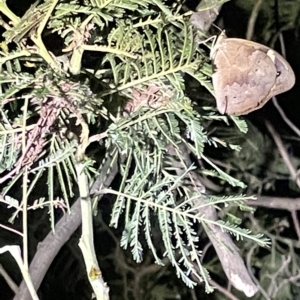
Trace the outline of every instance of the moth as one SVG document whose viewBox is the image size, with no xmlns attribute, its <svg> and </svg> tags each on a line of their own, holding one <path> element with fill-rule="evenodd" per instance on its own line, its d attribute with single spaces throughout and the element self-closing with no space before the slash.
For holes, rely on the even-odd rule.
<svg viewBox="0 0 300 300">
<path fill-rule="evenodd" d="M 279 53 L 264 45 L 247 40 L 235 38 L 228 38 L 222 33 L 211 50 L 211 57 L 213 64 L 213 71 L 212 80 L 216 98 L 218 111 L 222 114 L 235 115 L 244 115 L 260 108 L 272 97 L 287 91 L 291 89 L 295 83 L 295 75 L 290 65 Z"/>
</svg>

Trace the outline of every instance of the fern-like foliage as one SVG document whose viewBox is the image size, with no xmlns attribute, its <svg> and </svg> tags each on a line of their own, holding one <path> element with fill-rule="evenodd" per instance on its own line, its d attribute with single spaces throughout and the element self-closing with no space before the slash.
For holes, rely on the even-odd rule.
<svg viewBox="0 0 300 300">
<path fill-rule="evenodd" d="M 155 34 L 150 26 L 147 25 L 140 28 L 128 23 L 120 23 L 117 29 L 112 31 L 108 40 L 109 42 L 105 49 L 109 53 L 103 58 L 102 65 L 108 64 L 113 76 L 113 83 L 115 87 L 115 91 L 126 93 L 130 88 L 162 82 L 174 91 L 179 93 L 184 89 L 182 74 L 195 72 L 200 66 L 204 58 L 199 55 L 195 57 L 193 33 L 191 26 L 185 22 L 175 22 L 178 26 L 175 32 L 174 28 L 162 27 L 155 29 Z M 184 37 L 184 41 L 179 40 L 180 36 Z"/>
<path fill-rule="evenodd" d="M 76 173 L 74 169 L 75 157 L 81 136 L 81 132 L 77 130 L 76 121 L 79 125 L 84 119 L 90 124 L 94 124 L 101 113 L 101 99 L 92 93 L 88 86 L 82 85 L 65 78 L 55 77 L 41 69 L 37 73 L 35 78 L 31 75 L 6 72 L 6 83 L 2 84 L 3 90 L 2 99 L 3 103 L 14 103 L 15 95 L 25 88 L 33 88 L 31 95 L 26 95 L 27 99 L 24 103 L 25 113 L 21 116 L 14 114 L 12 110 L 8 111 L 2 110 L 0 142 L 1 140 L 1 164 L 2 182 L 7 181 L 6 185 L 2 190 L 2 195 L 7 195 L 22 175 L 24 166 L 29 167 L 28 194 L 30 194 L 46 173 L 48 189 L 48 204 L 52 229 L 54 230 L 55 221 L 54 216 L 55 199 L 59 195 L 54 192 L 58 183 L 62 197 L 70 212 L 69 199 L 74 196 L 74 184 L 76 180 Z M 10 219 L 12 223 L 19 212 L 18 209 Z M 18 81 L 23 84 L 15 85 Z"/>
<path fill-rule="evenodd" d="M 138 262 L 142 261 L 145 244 L 141 238 L 142 234 L 157 263 L 163 265 L 163 257 L 167 257 L 174 267 L 178 276 L 190 287 L 196 285 L 190 275 L 205 283 L 206 291 L 211 292 L 208 273 L 201 261 L 201 251 L 198 245 L 198 227 L 212 222 L 238 239 L 247 237 L 262 245 L 267 243 L 258 236 L 251 236 L 249 232 L 229 223 L 207 220 L 199 211 L 200 206 L 217 206 L 231 202 L 243 208 L 242 198 L 221 199 L 207 198 L 202 194 L 201 186 L 191 180 L 198 166 L 184 164 L 184 155 L 190 155 L 206 164 L 197 171 L 227 182 L 235 187 L 244 188 L 244 183 L 228 174 L 205 154 L 206 145 L 240 150 L 238 146 L 208 133 L 205 127 L 208 122 L 234 123 L 244 133 L 247 127 L 244 121 L 217 115 L 213 107 L 203 108 L 200 114 L 185 93 L 186 80 L 194 79 L 211 92 L 212 88 L 210 81 L 211 69 L 205 50 L 196 45 L 194 30 L 186 14 L 181 13 L 181 5 L 177 2 L 170 8 L 162 1 L 134 0 L 48 1 L 36 4 L 21 18 L 16 16 L 5 6 L 0 6 L 1 12 L 12 20 L 11 27 L 5 32 L 0 54 L 0 91 L 1 114 L 0 125 L 0 183 L 5 183 L 0 193 L 7 198 L 22 175 L 28 184 L 26 198 L 44 180 L 52 230 L 55 224 L 54 211 L 58 196 L 69 206 L 68 201 L 74 194 L 74 188 L 77 180 L 74 164 L 80 161 L 92 182 L 96 177 L 91 152 L 117 166 L 122 177 L 111 216 L 111 226 L 118 227 L 125 220 L 121 244 L 124 248 L 131 248 L 133 258 Z M 54 47 L 47 50 L 43 41 L 48 34 L 57 34 L 65 44 L 58 51 Z M 153 227 L 159 227 L 163 246 L 159 247 L 153 239 Z M 204 1 L 201 9 L 210 8 L 221 1 Z M 88 146 L 94 141 L 98 141 L 97 149 L 89 152 Z M 182 153 L 182 144 L 188 149 L 188 154 Z M 8 51 L 11 43 L 15 44 L 14 51 Z M 203 199 L 202 205 L 195 204 L 197 199 Z M 56 56 L 51 52 L 60 52 L 61 56 Z M 18 209 L 11 220 L 18 216 Z M 59 193 L 54 187 L 59 185 Z M 101 153 L 100 148 L 107 153 Z"/>
<path fill-rule="evenodd" d="M 183 170 L 181 176 L 173 172 L 178 168 L 167 163 L 170 157 L 168 150 L 171 146 L 178 150 L 178 155 L 174 157 L 178 162 L 182 160 L 178 145 L 184 143 L 196 156 L 203 158 L 204 145 L 209 141 L 201 125 L 201 116 L 193 111 L 188 100 L 173 97 L 169 103 L 157 109 L 152 110 L 141 108 L 131 114 L 129 118 L 125 116 L 109 127 L 107 146 L 116 148 L 121 157 L 127 157 L 121 168 L 122 179 L 111 217 L 111 226 L 119 227 L 121 220 L 125 219 L 125 226 L 120 245 L 126 249 L 130 247 L 134 258 L 138 263 L 143 260 L 144 245 L 141 239 L 141 232 L 143 232 L 147 245 L 152 252 L 157 264 L 163 264 L 162 257 L 166 256 L 175 268 L 177 274 L 190 288 L 196 284 L 191 278 L 191 274 L 200 280 L 205 282 L 206 292 L 211 292 L 208 273 L 200 261 L 201 252 L 198 246 L 199 238 L 194 224 L 211 224 L 211 221 L 199 214 L 199 206 L 195 206 L 195 200 L 203 196 L 199 190 L 195 193 L 191 193 L 191 182 L 184 181 L 194 170 L 193 165 Z M 220 222 L 214 222 L 225 232 L 229 232 L 238 239 L 246 237 L 266 246 L 266 241 L 260 236 L 251 236 L 250 232 L 228 223 Z M 207 198 L 200 207 L 234 204 L 246 209 L 243 201 L 248 198 L 240 196 L 236 197 L 221 198 L 213 197 Z M 157 223 L 160 229 L 163 246 L 158 249 L 153 240 L 152 229 Z M 229 176 L 218 168 L 213 165 L 221 178 L 228 180 L 230 184 L 242 185 L 242 183 Z M 182 128 L 188 131 L 187 135 L 183 135 Z M 183 128 L 180 124 L 184 124 Z"/>
</svg>

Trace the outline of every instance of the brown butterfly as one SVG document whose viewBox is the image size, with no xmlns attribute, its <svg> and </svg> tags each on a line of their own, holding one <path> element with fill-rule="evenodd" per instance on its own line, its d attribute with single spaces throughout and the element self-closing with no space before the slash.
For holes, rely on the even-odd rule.
<svg viewBox="0 0 300 300">
<path fill-rule="evenodd" d="M 280 54 L 268 47 L 258 43 L 242 39 L 234 38 L 226 38 L 225 34 L 221 34 L 212 48 L 211 52 L 211 56 L 213 63 L 213 72 L 212 79 L 217 103 L 217 107 L 220 113 L 231 115 L 243 115 L 258 109 L 262 107 L 268 100 L 274 96 L 287 91 L 292 88 L 295 83 L 295 75 L 290 65 Z"/>
</svg>

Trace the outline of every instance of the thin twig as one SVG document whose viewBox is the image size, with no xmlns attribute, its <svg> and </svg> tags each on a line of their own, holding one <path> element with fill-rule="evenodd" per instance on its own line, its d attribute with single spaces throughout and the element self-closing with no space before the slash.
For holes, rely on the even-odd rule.
<svg viewBox="0 0 300 300">
<path fill-rule="evenodd" d="M 254 249 L 258 246 L 256 245 L 252 245 L 254 246 L 248 251 L 247 258 L 246 262 L 248 271 L 250 275 L 250 276 L 255 283 L 257 287 L 266 300 L 271 300 L 271 299 L 267 293 L 263 288 L 260 283 L 256 278 L 252 272 L 251 264 L 251 260 L 253 253 Z"/>
<path fill-rule="evenodd" d="M 292 178 L 296 183 L 299 189 L 300 189 L 300 179 L 297 171 L 293 165 L 291 160 L 284 146 L 280 137 L 275 130 L 272 125 L 268 122 L 266 122 L 266 125 L 274 140 L 285 163 L 290 173 Z M 300 240 L 300 228 L 299 223 L 296 212 L 294 209 L 291 213 L 294 225 L 296 231 L 298 236 L 298 240 Z"/>
<path fill-rule="evenodd" d="M 300 131 L 288 118 L 285 113 L 280 106 L 278 102 L 276 97 L 275 96 L 271 98 L 275 107 L 278 111 L 285 123 L 300 137 Z"/>
<path fill-rule="evenodd" d="M 295 211 L 291 211 L 291 214 L 294 226 L 295 229 L 298 237 L 299 242 L 300 240 L 300 230 L 299 221 L 297 216 L 297 212 L 294 210 Z"/>
<path fill-rule="evenodd" d="M 252 10 L 251 15 L 248 22 L 247 30 L 246 35 L 246 39 L 251 40 L 253 35 L 254 30 L 256 21 L 258 16 L 259 11 L 261 6 L 264 1 L 262 0 L 258 0 L 254 6 Z"/>
<path fill-rule="evenodd" d="M 0 224 L 0 228 L 1 227 L 7 230 L 15 233 L 21 236 L 22 238 L 23 236 L 24 235 L 20 232 L 7 226 Z"/>
<path fill-rule="evenodd" d="M 210 280 L 211 285 L 215 287 L 218 290 L 225 295 L 230 299 L 235 300 L 239 300 L 238 298 L 234 296 L 231 292 L 223 287 L 213 280 Z"/>
<path fill-rule="evenodd" d="M 15 293 L 19 292 L 18 291 L 18 287 L 6 271 L 0 263 L 0 275 L 2 275 L 2 276 L 8 285 L 14 292 Z"/>
<path fill-rule="evenodd" d="M 296 183 L 300 190 L 300 179 L 298 176 L 297 170 L 295 168 L 286 150 L 280 137 L 273 127 L 270 122 L 266 122 L 266 125 L 274 140 L 283 159 L 286 165 L 287 166 L 292 178 Z"/>
</svg>

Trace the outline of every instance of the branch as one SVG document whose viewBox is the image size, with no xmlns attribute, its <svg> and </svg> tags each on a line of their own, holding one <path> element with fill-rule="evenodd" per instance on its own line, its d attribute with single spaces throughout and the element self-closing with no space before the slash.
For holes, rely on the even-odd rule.
<svg viewBox="0 0 300 300">
<path fill-rule="evenodd" d="M 295 211 L 300 210 L 300 198 L 287 198 L 281 197 L 265 196 L 261 196 L 256 200 L 247 200 L 245 203 L 246 205 L 258 207 L 264 207 L 268 208 L 284 210 L 291 211 Z"/>
<path fill-rule="evenodd" d="M 76 162 L 76 167 L 79 189 L 80 193 L 82 216 L 82 234 L 80 239 L 79 246 L 81 250 L 83 255 L 87 273 L 87 276 L 92 287 L 97 300 L 109 300 L 109 289 L 103 279 L 102 273 L 99 266 L 96 256 L 94 244 L 93 220 L 92 207 L 92 201 L 89 190 L 88 178 L 84 171 L 84 164 L 81 162 Z"/>
<path fill-rule="evenodd" d="M 227 277 L 236 289 L 243 292 L 246 296 L 251 297 L 258 291 L 256 284 L 252 280 L 241 256 L 238 249 L 233 242 L 229 234 L 222 231 L 221 227 L 211 224 L 207 224 L 204 228 L 209 238 L 212 243 L 221 262 L 224 271 Z M 212 221 L 217 221 L 217 216 L 216 211 L 212 205 L 203 205 L 205 200 L 201 197 L 199 197 L 194 201 L 194 205 L 199 208 L 199 214 Z M 184 162 L 186 166 L 190 166 L 192 164 L 187 150 L 184 145 L 180 145 L 181 156 L 185 158 Z M 194 173 L 193 176 L 193 181 L 195 182 L 195 186 L 203 188 L 203 186 L 199 180 L 198 174 Z M 170 146 L 169 153 L 175 155 L 176 151 L 173 147 Z M 182 169 L 181 162 L 178 168 L 178 170 Z M 173 164 L 179 164 L 175 160 Z"/>
<path fill-rule="evenodd" d="M 288 169 L 293 180 L 294 180 L 300 190 L 300 177 L 298 176 L 298 172 L 294 166 L 287 151 L 284 146 L 282 141 L 279 135 L 275 130 L 271 124 L 272 123 L 266 122 L 266 125 L 274 140 L 283 159 Z M 298 239 L 300 242 L 300 227 L 298 218 L 295 210 L 290 212 L 293 220 L 294 226 L 295 229 L 297 233 Z"/>
<path fill-rule="evenodd" d="M 292 178 L 292 180 L 294 180 L 300 190 L 300 177 L 298 177 L 298 174 L 296 168 L 294 167 L 289 155 L 283 144 L 283 143 L 279 135 L 275 130 L 271 124 L 272 123 L 266 122 L 266 125 L 274 140 L 282 157 L 289 171 Z"/>
<path fill-rule="evenodd" d="M 69 240 L 71 236 L 80 225 L 81 223 L 81 211 L 80 198 L 78 198 L 71 208 L 71 214 L 67 215 L 67 214 L 58 221 L 55 227 L 55 235 L 51 231 L 42 242 L 38 244 L 37 251 L 30 265 L 29 272 L 35 289 L 37 291 L 47 271 L 55 257 L 63 245 Z M 112 181 L 118 172 L 118 167 L 116 161 L 112 167 L 111 165 L 111 161 L 109 158 L 101 169 L 101 171 L 91 189 L 91 191 L 97 190 L 100 185 L 103 185 L 109 187 Z M 24 281 L 24 279 L 20 286 L 19 291 L 15 296 L 13 300 L 32 300 Z M 107 170 L 110 169 L 109 175 L 107 177 Z M 102 197 L 100 194 L 99 201 Z"/>
</svg>

